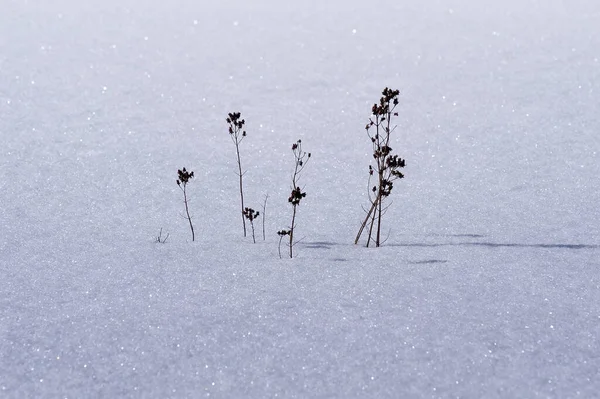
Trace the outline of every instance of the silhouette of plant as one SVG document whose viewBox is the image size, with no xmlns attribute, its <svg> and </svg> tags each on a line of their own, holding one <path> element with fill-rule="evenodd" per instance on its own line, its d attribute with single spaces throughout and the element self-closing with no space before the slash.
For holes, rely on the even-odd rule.
<svg viewBox="0 0 600 399">
<path fill-rule="evenodd" d="M 166 243 L 167 239 L 168 239 L 170 235 L 168 232 L 167 234 L 163 239 L 162 234 L 162 228 L 160 228 L 159 234 L 156 239 L 155 242 L 160 243 Z"/>
<path fill-rule="evenodd" d="M 280 238 L 279 240 L 278 251 L 280 259 L 282 258 L 281 251 L 281 244 L 283 239 L 286 235 L 290 235 L 290 230 L 281 230 L 276 233 L 278 234 Z"/>
<path fill-rule="evenodd" d="M 186 217 L 189 223 L 192 235 L 192 241 L 196 240 L 195 239 L 194 228 L 193 229 L 192 219 L 189 213 L 188 201 L 187 192 L 187 185 L 190 179 L 194 178 L 194 172 L 188 172 L 185 167 L 178 171 L 178 178 L 176 182 L 179 187 L 183 193 L 186 215 Z"/>
<path fill-rule="evenodd" d="M 289 229 L 285 230 L 281 230 L 277 233 L 280 237 L 279 244 L 279 255 L 281 258 L 281 243 L 284 236 L 289 236 L 289 254 L 290 258 L 293 258 L 294 236 L 296 225 L 297 208 L 302 200 L 306 195 L 298 185 L 301 173 L 304 169 L 311 156 L 311 153 L 303 152 L 301 140 L 299 140 L 292 145 L 292 151 L 294 155 L 295 166 L 292 176 L 292 184 L 290 198 L 289 196 L 288 201 L 292 206 L 292 217 Z"/>
<path fill-rule="evenodd" d="M 245 120 L 241 118 L 240 112 L 228 113 L 228 117 L 226 120 L 229 125 L 228 131 L 232 140 L 235 145 L 237 158 L 239 182 L 239 186 L 241 201 L 241 208 L 244 238 L 246 235 L 246 225 L 244 213 L 245 208 L 244 205 L 243 180 L 243 175 L 239 148 L 240 144 L 246 136 L 246 132 L 243 128 L 245 124 Z"/>
<path fill-rule="evenodd" d="M 255 236 L 255 231 L 253 221 L 261 214 L 257 211 L 255 211 L 251 208 L 246 207 L 244 210 L 243 214 L 245 218 L 249 220 L 251 225 L 253 242 L 256 243 Z"/>
<path fill-rule="evenodd" d="M 395 109 L 399 103 L 398 99 L 399 91 L 385 88 L 378 104 L 374 104 L 372 108 L 372 115 L 366 127 L 367 134 L 371 140 L 375 167 L 369 165 L 369 180 L 368 180 L 370 208 L 366 213 L 366 217 L 361 225 L 355 240 L 356 245 L 365 229 L 368 225 L 367 248 L 373 240 L 377 248 L 381 245 L 381 220 L 387 209 L 383 204 L 384 200 L 390 195 L 393 187 L 393 182 L 405 176 L 398 170 L 405 167 L 405 160 L 392 153 L 392 149 L 389 145 L 391 133 L 398 127 L 392 124 L 392 118 L 399 116 Z M 376 178 L 376 184 L 371 187 L 371 180 L 374 174 Z M 375 238 L 373 238 L 375 224 L 376 226 Z"/>
</svg>

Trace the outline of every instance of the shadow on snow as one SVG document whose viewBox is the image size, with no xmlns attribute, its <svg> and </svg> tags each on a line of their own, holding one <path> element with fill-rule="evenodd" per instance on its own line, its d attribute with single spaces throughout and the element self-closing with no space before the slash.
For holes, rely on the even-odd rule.
<svg viewBox="0 0 600 399">
<path fill-rule="evenodd" d="M 455 246 L 477 246 L 493 248 L 507 247 L 518 248 L 535 248 L 558 249 L 570 249 L 574 250 L 585 249 L 596 249 L 600 248 L 598 245 L 574 244 L 530 244 L 508 243 L 477 242 L 462 242 L 460 243 L 407 243 L 389 244 L 386 246 L 395 247 L 432 247 Z"/>
</svg>

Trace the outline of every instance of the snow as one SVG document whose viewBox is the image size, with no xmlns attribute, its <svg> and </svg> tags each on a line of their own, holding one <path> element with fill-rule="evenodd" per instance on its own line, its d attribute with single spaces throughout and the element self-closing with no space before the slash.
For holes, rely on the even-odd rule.
<svg viewBox="0 0 600 399">
<path fill-rule="evenodd" d="M 7 0 L 0 19 L 0 397 L 212 397 L 417 398 L 594 397 L 600 389 L 599 159 L 600 5 L 594 0 L 450 1 L 314 1 L 292 2 L 227 0 L 222 2 L 107 0 Z M 398 125 L 392 148 L 407 161 L 406 178 L 396 183 L 384 224 L 388 241 L 379 249 L 352 245 L 365 205 L 370 147 L 364 129 L 370 108 L 385 86 L 401 89 Z M 267 241 L 241 237 L 235 153 L 227 133 L 226 113 L 241 111 L 248 133 L 241 147 L 247 205 L 259 210 L 267 193 Z M 292 213 L 287 201 L 293 162 L 291 146 L 298 138 L 312 155 L 302 180 L 307 195 L 299 209 L 297 258 L 278 259 L 276 231 L 287 227 Z M 188 189 L 197 241 L 192 242 L 175 173 L 184 166 L 196 174 Z M 153 242 L 161 229 L 171 235 L 165 244 Z"/>
</svg>

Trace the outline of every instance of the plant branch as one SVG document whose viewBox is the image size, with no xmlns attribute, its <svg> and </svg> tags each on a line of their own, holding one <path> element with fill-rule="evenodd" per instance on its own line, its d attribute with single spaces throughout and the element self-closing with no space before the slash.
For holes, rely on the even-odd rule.
<svg viewBox="0 0 600 399">
<path fill-rule="evenodd" d="M 192 237 L 192 241 L 196 240 L 195 239 L 194 229 L 189 211 L 187 192 L 187 185 L 190 180 L 194 177 L 194 172 L 188 172 L 185 167 L 178 171 L 178 178 L 176 182 L 179 187 L 183 193 L 186 215 L 188 221 L 190 226 Z"/>
<path fill-rule="evenodd" d="M 244 204 L 243 181 L 243 176 L 246 172 L 242 172 L 242 167 L 241 163 L 240 150 L 239 148 L 240 144 L 246 136 L 246 132 L 243 128 L 245 124 L 245 120 L 241 118 L 240 112 L 228 113 L 228 117 L 226 120 L 229 125 L 228 131 L 233 142 L 236 148 L 236 153 L 238 169 L 239 185 L 241 204 L 241 214 L 243 225 L 243 233 L 245 238 L 247 234 L 244 212 L 245 208 Z"/>
</svg>

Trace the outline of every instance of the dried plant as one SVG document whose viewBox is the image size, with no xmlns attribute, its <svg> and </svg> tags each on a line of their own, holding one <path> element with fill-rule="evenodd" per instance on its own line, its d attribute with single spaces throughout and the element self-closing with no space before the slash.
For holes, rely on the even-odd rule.
<svg viewBox="0 0 600 399">
<path fill-rule="evenodd" d="M 267 193 L 264 198 L 263 204 L 262 207 L 263 214 L 262 219 L 262 229 L 263 241 L 267 240 L 266 239 L 265 229 L 266 209 L 267 201 L 269 197 L 269 196 Z"/>
<path fill-rule="evenodd" d="M 302 200 L 306 195 L 298 185 L 301 173 L 304 169 L 312 154 L 302 151 L 302 144 L 301 140 L 299 140 L 292 145 L 292 151 L 294 155 L 294 163 L 295 161 L 294 171 L 292 175 L 292 184 L 290 198 L 289 196 L 288 201 L 292 206 L 292 217 L 290 227 L 286 230 L 281 230 L 277 232 L 280 237 L 279 244 L 279 255 L 281 258 L 281 243 L 284 236 L 289 236 L 289 254 L 290 258 L 293 258 L 294 236 L 296 225 L 297 208 Z"/>
<path fill-rule="evenodd" d="M 189 212 L 187 192 L 187 185 L 190 179 L 194 178 L 194 172 L 188 172 L 185 167 L 178 171 L 178 178 L 176 182 L 179 187 L 183 193 L 186 215 L 186 217 L 189 223 L 192 235 L 192 241 L 196 240 L 195 239 L 194 228 L 193 229 L 192 219 Z"/>
<path fill-rule="evenodd" d="M 281 244 L 284 237 L 290 234 L 290 230 L 287 230 L 283 229 L 279 231 L 276 233 L 280 236 L 278 248 L 279 257 L 280 259 L 282 258 L 281 249 Z"/>
<path fill-rule="evenodd" d="M 260 214 L 260 212 L 256 211 L 255 211 L 251 208 L 246 207 L 243 212 L 244 217 L 249 220 L 249 221 L 251 225 L 253 242 L 256 243 L 255 236 L 255 230 L 253 222 Z"/>
<path fill-rule="evenodd" d="M 168 239 L 170 235 L 168 232 L 167 234 L 163 239 L 162 234 L 162 228 L 160 228 L 159 234 L 156 238 L 155 242 L 160 243 L 166 243 L 167 239 Z"/>
<path fill-rule="evenodd" d="M 383 202 L 391 193 L 394 181 L 405 177 L 398 169 L 405 167 L 405 160 L 393 154 L 390 145 L 390 136 L 397 126 L 392 123 L 392 118 L 399 116 L 395 109 L 399 103 L 398 99 L 399 91 L 385 88 L 378 104 L 374 104 L 372 108 L 372 116 L 366 126 L 367 134 L 371 141 L 375 166 L 369 165 L 369 178 L 368 182 L 370 207 L 355 239 L 357 245 L 364 230 L 368 225 L 367 248 L 372 241 L 377 248 L 381 245 L 381 222 L 387 208 L 383 206 Z M 371 180 L 375 174 L 376 182 L 371 188 Z"/>
<path fill-rule="evenodd" d="M 228 117 L 226 120 L 229 125 L 228 131 L 233 142 L 235 144 L 236 150 L 238 169 L 239 187 L 241 202 L 241 208 L 244 238 L 247 235 L 245 218 L 244 213 L 245 208 L 244 205 L 243 180 L 243 175 L 239 148 L 240 144 L 246 136 L 246 132 L 243 128 L 245 124 L 245 120 L 241 119 L 241 114 L 238 112 L 228 113 Z"/>
</svg>

